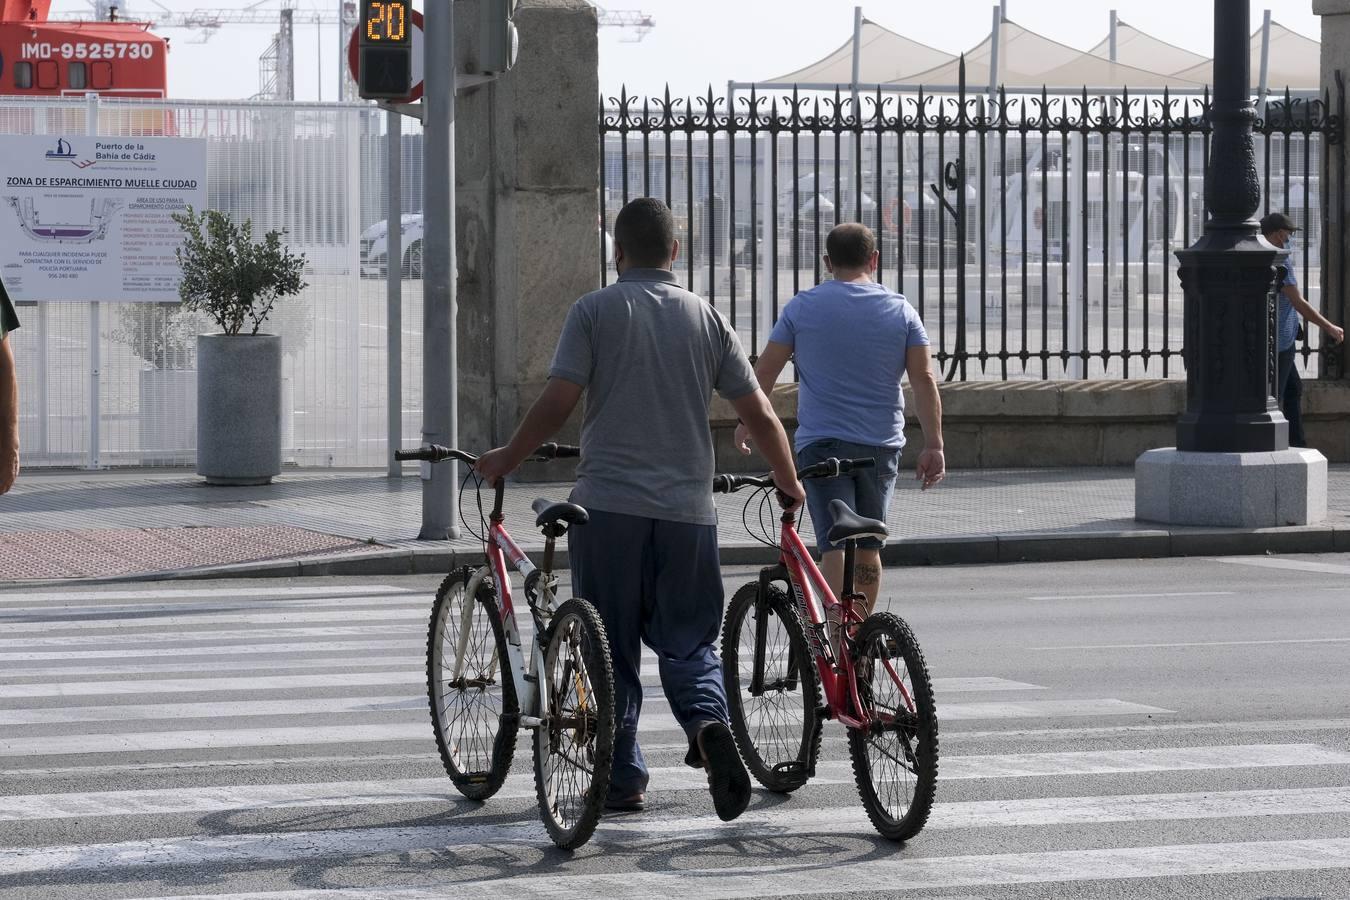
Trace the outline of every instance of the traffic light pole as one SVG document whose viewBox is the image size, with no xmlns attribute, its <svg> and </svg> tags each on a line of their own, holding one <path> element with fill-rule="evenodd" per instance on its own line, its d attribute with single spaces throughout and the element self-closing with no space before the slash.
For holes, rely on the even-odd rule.
<svg viewBox="0 0 1350 900">
<path fill-rule="evenodd" d="M 455 52 L 453 0 L 428 0 L 424 12 L 425 55 L 423 108 L 424 248 L 423 256 L 424 346 L 423 394 L 424 398 L 423 442 L 457 447 L 458 437 L 457 333 L 456 328 L 457 303 L 454 188 L 455 184 Z M 436 465 L 422 463 L 422 526 L 418 538 L 438 540 L 459 537 L 454 520 L 454 488 L 458 480 L 457 463 L 449 461 Z"/>
</svg>

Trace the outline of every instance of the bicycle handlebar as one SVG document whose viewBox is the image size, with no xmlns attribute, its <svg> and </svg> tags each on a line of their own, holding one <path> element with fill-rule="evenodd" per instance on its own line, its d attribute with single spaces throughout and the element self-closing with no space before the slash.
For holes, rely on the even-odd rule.
<svg viewBox="0 0 1350 900">
<path fill-rule="evenodd" d="M 799 479 L 838 477 L 858 470 L 875 467 L 876 462 L 874 458 L 841 459 L 830 458 L 800 470 L 797 474 Z M 771 475 L 755 476 L 727 474 L 714 475 L 712 489 L 714 493 L 733 493 L 745 487 L 774 488 L 775 484 Z"/>
<path fill-rule="evenodd" d="M 478 456 L 461 450 L 448 448 L 434 444 L 410 450 L 396 450 L 393 455 L 396 461 L 423 461 L 434 463 L 450 459 L 455 459 L 471 465 L 477 462 Z M 581 452 L 579 447 L 554 443 L 542 444 L 526 461 L 544 461 L 557 458 L 575 458 L 580 457 Z"/>
</svg>

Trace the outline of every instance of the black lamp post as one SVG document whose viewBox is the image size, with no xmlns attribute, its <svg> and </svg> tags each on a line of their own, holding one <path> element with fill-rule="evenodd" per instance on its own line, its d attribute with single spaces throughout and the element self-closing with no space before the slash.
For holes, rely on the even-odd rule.
<svg viewBox="0 0 1350 900">
<path fill-rule="evenodd" d="M 1205 196 L 1210 215 L 1203 234 L 1192 247 L 1176 252 L 1184 298 L 1184 344 L 1187 375 L 1187 405 L 1177 425 L 1177 450 L 1199 452 L 1256 452 L 1288 449 L 1288 426 L 1273 397 L 1272 383 L 1275 331 L 1269 299 L 1277 265 L 1283 265 L 1289 251 L 1273 247 L 1261 237 L 1255 215 L 1262 196 L 1253 148 L 1254 107 L 1250 100 L 1249 0 L 1214 0 L 1215 11 L 1211 154 L 1205 181 Z"/>
</svg>

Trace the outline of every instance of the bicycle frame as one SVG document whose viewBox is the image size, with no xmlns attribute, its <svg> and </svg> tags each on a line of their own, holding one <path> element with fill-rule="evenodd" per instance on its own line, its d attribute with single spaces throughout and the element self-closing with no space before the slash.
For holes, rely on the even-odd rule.
<svg viewBox="0 0 1350 900">
<path fill-rule="evenodd" d="M 542 720 L 538 717 L 540 689 L 550 689 L 548 666 L 541 666 L 541 644 L 544 634 L 543 620 L 556 608 L 553 585 L 518 546 L 505 529 L 502 508 L 504 486 L 499 483 L 490 522 L 487 562 L 472 573 L 466 584 L 466 598 L 474 598 L 484 580 L 491 578 L 496 591 L 508 656 L 507 663 L 514 683 L 523 727 L 537 728 Z M 530 605 L 536 635 L 527 660 L 522 647 L 522 640 L 515 616 L 508 562 L 524 579 L 525 591 L 537 590 L 537 596 Z M 457 645 L 455 678 L 461 678 L 472 623 L 473 603 L 466 601 Z M 544 565 L 546 572 L 552 569 L 553 542 L 550 538 L 546 546 Z M 537 670 L 541 667 L 545 684 L 541 685 Z M 492 665 L 500 665 L 502 660 L 494 660 Z"/>
<path fill-rule="evenodd" d="M 842 600 L 836 597 L 796 531 L 796 513 L 786 510 L 781 517 L 780 558 L 777 566 L 764 569 L 760 574 L 760 597 L 764 596 L 768 584 L 774 581 L 787 581 L 792 591 L 826 700 L 826 715 L 839 721 L 847 727 L 865 729 L 873 726 L 872 716 L 858 718 L 848 711 L 863 709 L 858 693 L 852 658 L 848 653 L 836 653 L 828 632 L 827 611 L 837 607 L 840 612 L 840 643 L 848 641 L 850 631 L 863 621 L 856 607 L 865 596 L 852 591 L 852 573 L 855 549 L 851 540 L 845 547 L 845 581 Z M 764 616 L 756 615 L 753 679 L 758 679 L 763 671 L 767 622 Z M 885 659 L 884 665 L 896 682 L 905 701 L 912 708 L 913 702 L 890 661 Z M 751 692 L 762 691 L 762 685 L 751 682 Z"/>
</svg>

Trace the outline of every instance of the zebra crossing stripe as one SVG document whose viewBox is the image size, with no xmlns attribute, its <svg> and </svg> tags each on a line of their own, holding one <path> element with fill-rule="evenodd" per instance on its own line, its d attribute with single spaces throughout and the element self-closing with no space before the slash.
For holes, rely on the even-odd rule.
<svg viewBox="0 0 1350 900">
<path fill-rule="evenodd" d="M 980 702 L 964 703 L 943 703 L 938 706 L 939 721 L 991 719 L 1048 718 L 1171 714 L 1172 710 L 1109 698 L 1097 699 Z"/>
<path fill-rule="evenodd" d="M 109 675 L 178 674 L 186 675 L 211 672 L 244 672 L 256 670 L 278 670 L 339 667 L 349 669 L 392 668 L 421 662 L 422 653 L 410 652 L 395 656 L 355 656 L 349 653 L 313 658 L 272 660 L 253 658 L 223 661 L 198 662 L 188 659 L 165 663 L 108 663 L 91 666 L 61 665 L 37 667 L 6 667 L 0 663 L 0 677 L 49 677 L 54 679 L 78 676 L 84 677 Z M 426 674 L 418 672 L 424 679 Z"/>
<path fill-rule="evenodd" d="M 1350 814 L 1350 787 L 1044 798 L 940 803 L 935 807 L 926 828 L 941 830 L 1242 818 L 1276 816 Z M 0 797 L 0 822 L 139 815 L 168 815 L 266 809 L 325 807 L 358 807 L 412 803 L 454 803 L 462 799 L 445 777 L 433 778 L 139 790 Z M 841 826 L 867 828 L 867 817 L 860 806 L 798 809 L 751 809 L 736 826 L 764 837 L 808 834 Z M 648 839 L 665 835 L 726 834 L 705 817 L 673 818 L 650 816 L 600 824 L 599 836 L 604 843 L 621 843 L 631 836 Z M 535 796 L 527 778 L 511 778 L 494 800 L 519 800 Z M 654 805 L 664 793 L 706 787 L 696 772 L 679 786 L 662 786 L 648 795 Z M 527 837 L 532 843 L 538 836 L 532 831 Z"/>
<path fill-rule="evenodd" d="M 311 586 L 293 586 L 145 589 L 130 590 L 41 592 L 19 591 L 0 593 L 0 607 L 16 603 L 25 604 L 106 603 L 116 601 L 143 601 L 158 602 L 169 599 L 226 598 L 266 598 L 270 599 L 321 598 L 325 599 L 358 596 L 406 595 L 424 593 L 418 589 L 388 585 L 345 585 Z"/>
<path fill-rule="evenodd" d="M 69 697 L 135 694 L 289 690 L 300 688 L 342 688 L 355 686 L 425 684 L 426 675 L 417 656 L 407 660 L 396 660 L 410 664 L 408 668 L 382 672 L 345 672 L 334 674 L 249 676 L 176 679 L 137 679 L 118 681 L 107 680 L 84 682 L 53 681 L 44 683 L 0 684 L 0 699 L 14 699 L 58 696 Z M 968 684 L 970 678 L 938 679 L 933 679 L 934 690 L 940 695 L 970 691 L 984 691 L 983 687 Z M 644 688 L 649 696 L 661 696 L 661 688 L 649 682 Z"/>
<path fill-rule="evenodd" d="M 98 705 L 78 707 L 50 706 L 26 709 L 0 709 L 0 726 L 216 718 L 224 719 L 325 714 L 332 715 L 356 715 L 416 710 L 424 716 L 428 704 L 424 695 L 412 693 L 382 696 L 272 700 L 236 700 L 154 704 Z M 1028 701 L 1017 703 L 942 703 L 939 709 L 942 722 L 958 720 L 1153 715 L 1168 714 L 1169 710 L 1111 699 L 1096 700 Z M 640 716 L 639 730 L 644 732 L 678 729 L 672 716 L 653 705 Z"/>
<path fill-rule="evenodd" d="M 170 629 L 185 626 L 214 626 L 218 624 L 292 624 L 300 622 L 324 623 L 329 622 L 397 620 L 426 620 L 428 613 L 424 608 L 386 608 L 369 610 L 356 609 L 306 610 L 275 610 L 223 615 L 173 615 L 136 617 L 112 621 L 95 622 L 64 620 L 45 622 L 4 622 L 4 631 L 12 633 L 40 633 L 66 631 L 78 631 L 85 634 L 113 631 L 122 632 L 144 628 Z"/>
<path fill-rule="evenodd" d="M 203 615 L 224 612 L 259 612 L 344 610 L 360 608 L 373 609 L 420 609 L 429 614 L 431 607 L 430 599 L 403 595 L 394 595 L 386 597 L 362 597 L 311 599 L 286 599 L 272 600 L 260 598 L 225 601 L 206 601 L 186 603 L 59 607 L 0 608 L 0 621 L 6 624 L 25 621 L 84 621 L 95 623 L 102 620 L 131 622 L 155 614 Z"/>
<path fill-rule="evenodd" d="M 276 654 L 337 653 L 349 661 L 355 652 L 401 649 L 418 651 L 411 656 L 415 658 L 425 651 L 425 639 L 419 638 L 361 641 L 324 641 L 263 644 L 171 647 L 160 647 L 136 649 L 93 649 L 37 651 L 0 651 L 0 667 L 8 663 L 77 660 L 159 658 L 181 656 L 199 657 L 208 656 L 264 656 Z M 60 672 L 62 668 L 52 667 L 49 671 Z M 1 668 L 0 672 L 13 673 Z"/>
<path fill-rule="evenodd" d="M 1022 884 L 1046 884 L 1091 881 L 1350 869 L 1350 838 L 1221 843 L 1124 848 L 890 859 L 812 867 L 795 862 L 777 866 L 693 869 L 676 872 L 625 872 L 579 875 L 522 875 L 488 880 L 447 882 L 431 887 L 330 888 L 294 891 L 183 895 L 155 900 L 443 900 L 447 896 L 473 897 L 477 900 L 555 900 L 559 898 L 634 895 L 655 900 L 701 900 L 839 893 L 842 883 L 902 886 L 907 891 Z"/>
<path fill-rule="evenodd" d="M 121 634 L 114 636 L 119 647 L 133 647 L 139 645 L 155 645 L 167 643 L 195 646 L 211 646 L 227 641 L 245 641 L 263 646 L 267 640 L 294 640 L 315 638 L 368 637 L 375 635 L 403 635 L 407 640 L 420 631 L 410 624 L 387 626 L 376 624 L 366 624 L 358 626 L 342 626 L 324 625 L 190 632 L 175 630 Z M 101 648 L 107 646 L 109 635 L 89 636 L 79 634 L 55 636 L 33 636 L 12 639 L 0 638 L 0 652 L 41 648 Z M 145 649 L 144 653 L 152 655 L 157 652 L 157 647 L 152 646 Z"/>
<path fill-rule="evenodd" d="M 479 900 L 640 895 L 675 900 L 837 893 L 844 874 L 855 883 L 903 884 L 906 890 L 1021 884 L 1350 868 L 1350 838 L 1224 843 L 910 858 L 811 868 L 797 864 L 680 871 L 528 876 L 448 883 L 439 889 Z M 100 844 L 0 849 L 0 876 L 96 871 L 103 873 L 129 868 L 211 866 L 298 862 L 320 858 L 397 854 L 430 862 L 452 847 L 548 842 L 541 824 L 466 824 L 450 829 L 442 825 L 216 836 L 201 835 Z M 266 897 L 275 900 L 392 897 L 388 889 L 338 890 L 208 895 L 219 898 Z M 698 821 L 711 840 L 764 837 L 750 821 L 718 825 L 711 815 Z M 621 824 L 601 825 L 596 840 L 620 844 L 665 843 L 665 833 L 642 836 Z"/>
</svg>

